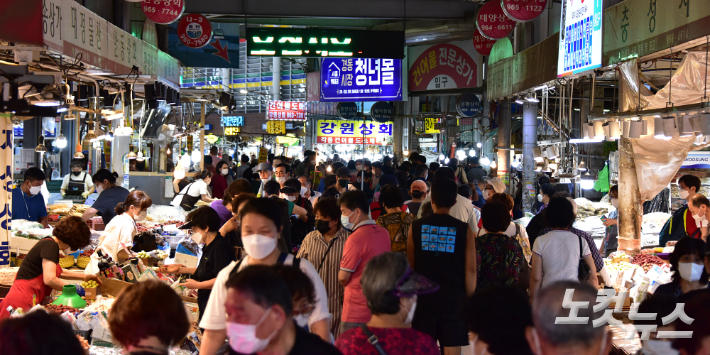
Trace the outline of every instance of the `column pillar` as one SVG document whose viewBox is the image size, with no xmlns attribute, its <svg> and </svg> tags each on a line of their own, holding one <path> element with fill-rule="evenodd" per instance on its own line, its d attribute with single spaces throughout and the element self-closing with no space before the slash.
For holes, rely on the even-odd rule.
<svg viewBox="0 0 710 355">
<path fill-rule="evenodd" d="M 619 153 L 619 194 L 618 237 L 619 245 L 618 250 L 622 250 L 631 255 L 634 255 L 640 252 L 641 243 L 640 236 L 643 210 L 640 196 L 632 145 L 630 139 L 623 138 L 618 141 L 620 146 Z"/>
<path fill-rule="evenodd" d="M 533 153 L 533 149 L 536 143 L 537 125 L 537 119 L 538 103 L 530 102 L 526 101 L 523 106 L 523 189 L 522 196 L 523 212 L 532 212 L 532 209 L 534 201 L 536 173 L 534 172 L 535 166 Z"/>
<path fill-rule="evenodd" d="M 509 98 L 504 100 L 500 101 L 500 106 L 498 136 L 498 147 L 510 148 L 511 130 L 511 110 Z M 507 185 L 509 185 L 510 177 L 510 151 L 506 149 L 498 149 L 497 154 L 497 176 Z"/>
<path fill-rule="evenodd" d="M 280 100 L 280 93 L 281 61 L 281 57 L 274 57 L 273 59 L 272 78 L 273 76 L 272 85 L 272 92 L 273 100 Z"/>
</svg>

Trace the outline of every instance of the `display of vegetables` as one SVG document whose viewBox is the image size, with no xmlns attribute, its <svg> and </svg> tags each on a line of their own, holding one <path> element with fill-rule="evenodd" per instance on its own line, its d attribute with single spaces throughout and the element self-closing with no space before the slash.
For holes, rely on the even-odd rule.
<svg viewBox="0 0 710 355">
<path fill-rule="evenodd" d="M 99 286 L 97 282 L 93 280 L 88 280 L 90 281 L 85 281 L 81 283 L 81 286 L 85 288 L 96 288 Z"/>
<path fill-rule="evenodd" d="M 631 263 L 641 266 L 646 273 L 655 265 L 663 266 L 666 263 L 662 259 L 655 255 L 651 254 L 638 254 L 631 259 Z"/>
<path fill-rule="evenodd" d="M 79 312 L 79 310 L 70 306 L 60 305 L 55 305 L 49 304 L 44 306 L 48 311 L 56 313 L 61 314 L 68 311 L 71 313 L 75 313 Z"/>
</svg>

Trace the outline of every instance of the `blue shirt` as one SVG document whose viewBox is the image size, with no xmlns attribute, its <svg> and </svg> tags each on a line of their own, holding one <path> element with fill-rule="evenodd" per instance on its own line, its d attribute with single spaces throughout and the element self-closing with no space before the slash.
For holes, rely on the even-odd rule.
<svg viewBox="0 0 710 355">
<path fill-rule="evenodd" d="M 12 219 L 23 219 L 34 222 L 38 222 L 43 218 L 47 216 L 46 208 L 42 194 L 40 193 L 34 196 L 30 196 L 22 191 L 20 187 L 18 187 L 12 190 Z"/>
</svg>

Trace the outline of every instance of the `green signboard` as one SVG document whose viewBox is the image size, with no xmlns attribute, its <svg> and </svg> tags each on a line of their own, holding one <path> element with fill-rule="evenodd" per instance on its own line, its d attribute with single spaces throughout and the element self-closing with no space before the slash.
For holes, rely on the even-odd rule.
<svg viewBox="0 0 710 355">
<path fill-rule="evenodd" d="M 315 57 L 375 58 L 404 59 L 404 33 L 400 31 L 374 31 L 327 29 L 271 28 L 247 28 L 246 34 L 247 48 L 247 56 Z"/>
</svg>

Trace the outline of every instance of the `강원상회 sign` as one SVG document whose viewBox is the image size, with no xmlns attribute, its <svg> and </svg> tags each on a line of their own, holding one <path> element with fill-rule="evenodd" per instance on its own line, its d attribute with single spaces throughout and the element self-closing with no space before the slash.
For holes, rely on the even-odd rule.
<svg viewBox="0 0 710 355">
<path fill-rule="evenodd" d="M 317 120 L 317 139 L 316 143 L 329 144 L 363 144 L 392 145 L 393 122 L 381 122 L 329 120 Z"/>
</svg>

